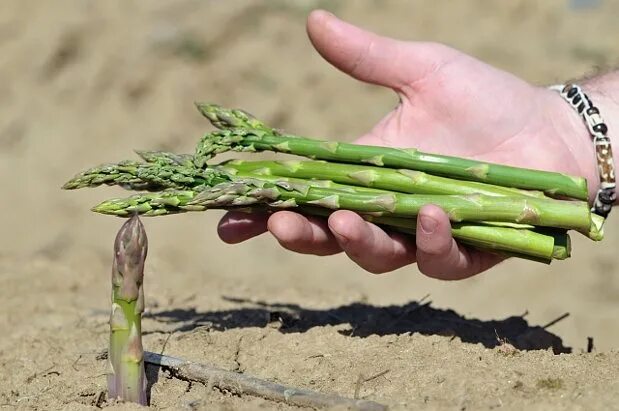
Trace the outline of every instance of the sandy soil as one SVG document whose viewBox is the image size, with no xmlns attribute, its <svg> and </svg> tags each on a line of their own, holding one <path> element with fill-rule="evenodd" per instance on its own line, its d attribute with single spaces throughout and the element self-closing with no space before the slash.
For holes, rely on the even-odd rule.
<svg viewBox="0 0 619 411">
<path fill-rule="evenodd" d="M 103 352 L 107 343 L 107 312 L 112 240 L 122 221 L 89 213 L 88 207 L 119 192 L 111 188 L 64 193 L 58 187 L 77 170 L 98 163 L 128 157 L 133 148 L 188 151 L 208 125 L 191 105 L 195 99 L 242 107 L 284 128 L 316 137 L 351 139 L 365 131 L 395 104 L 392 93 L 352 81 L 323 62 L 306 39 L 304 21 L 308 10 L 323 6 L 350 20 L 389 36 L 445 42 L 542 85 L 618 64 L 619 2 L 587 2 L 597 6 L 578 9 L 569 1 L 315 1 L 40 1 L 3 1 L 0 16 L 0 183 L 2 190 L 0 229 L 0 409 L 131 409 L 107 403 L 98 395 L 105 387 Z M 608 223 L 606 241 L 597 245 L 575 236 L 573 259 L 547 266 L 513 260 L 467 282 L 443 283 L 422 277 L 413 266 L 384 276 L 368 275 L 341 256 L 322 258 L 286 253 L 266 236 L 232 247 L 219 242 L 214 231 L 219 212 L 145 220 L 151 244 L 146 285 L 148 313 L 144 321 L 146 349 L 207 363 L 288 384 L 352 397 L 357 387 L 359 396 L 383 403 L 394 409 L 619 409 L 619 283 L 616 254 L 619 238 L 616 214 Z M 173 378 L 164 370 L 149 369 L 153 409 L 286 409 L 293 408 L 246 396 L 236 396 Z M 385 373 L 356 387 L 360 375 L 366 378 Z M 593 338 L 594 352 L 587 353 L 587 338 Z M 565 313 L 570 315 L 553 325 L 545 326 Z"/>
</svg>

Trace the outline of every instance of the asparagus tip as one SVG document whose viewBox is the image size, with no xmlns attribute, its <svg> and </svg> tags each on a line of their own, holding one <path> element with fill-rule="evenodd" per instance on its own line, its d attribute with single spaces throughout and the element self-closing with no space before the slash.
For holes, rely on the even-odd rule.
<svg viewBox="0 0 619 411">
<path fill-rule="evenodd" d="M 121 283 L 118 296 L 128 301 L 138 300 L 139 294 L 139 288 L 142 282 L 144 266 L 148 248 L 148 242 L 145 229 L 137 214 L 133 214 L 122 226 L 118 232 L 114 243 L 115 257 L 114 265 L 115 269 L 124 279 Z"/>
<path fill-rule="evenodd" d="M 106 200 L 95 206 L 91 208 L 91 211 L 101 214 L 108 215 L 124 216 L 127 215 L 127 211 L 115 200 Z"/>
<path fill-rule="evenodd" d="M 225 108 L 217 104 L 201 102 L 194 102 L 195 105 L 199 112 L 210 121 L 213 126 L 220 129 L 242 128 L 246 128 L 273 132 L 273 130 L 261 121 L 255 118 L 252 114 L 240 109 Z"/>
<path fill-rule="evenodd" d="M 115 241 L 115 250 L 120 253 L 133 259 L 144 259 L 145 257 L 147 245 L 147 238 L 145 229 L 137 213 L 133 213 L 131 217 L 123 224 L 117 234 Z"/>
<path fill-rule="evenodd" d="M 200 113 L 210 121 L 213 125 L 218 126 L 214 123 L 218 122 L 217 114 L 216 116 L 215 112 L 220 108 L 218 105 L 209 103 L 199 102 L 195 101 L 194 104 Z"/>
<path fill-rule="evenodd" d="M 71 190 L 77 188 L 77 186 L 74 179 L 71 179 L 63 184 L 61 187 L 62 190 Z"/>
</svg>

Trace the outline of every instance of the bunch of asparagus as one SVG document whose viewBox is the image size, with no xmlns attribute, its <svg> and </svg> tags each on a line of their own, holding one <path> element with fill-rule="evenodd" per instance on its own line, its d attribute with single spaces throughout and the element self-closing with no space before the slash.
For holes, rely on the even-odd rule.
<svg viewBox="0 0 619 411">
<path fill-rule="evenodd" d="M 328 216 L 332 211 L 343 209 L 354 211 L 366 219 L 387 229 L 414 234 L 418 209 L 427 204 L 434 204 L 444 209 L 452 221 L 454 237 L 464 244 L 494 253 L 548 263 L 555 259 L 567 259 L 571 254 L 569 230 L 577 231 L 596 241 L 602 240 L 603 218 L 591 213 L 587 203 L 588 193 L 586 179 L 557 173 L 519 168 L 421 152 L 414 149 L 398 149 L 319 140 L 286 134 L 269 126 L 242 110 L 228 109 L 212 104 L 197 104 L 198 109 L 218 130 L 205 134 L 198 143 L 194 155 L 152 151 L 137 151 L 142 161 L 127 161 L 99 166 L 82 172 L 66 183 L 63 188 L 72 189 L 104 185 L 116 185 L 139 192 L 129 197 L 104 201 L 92 209 L 96 212 L 125 217 L 135 214 L 154 216 L 210 209 L 242 210 L 248 212 L 271 212 L 287 208 L 308 215 Z M 214 163 L 212 158 L 227 151 L 248 152 L 272 151 L 305 157 L 310 159 L 287 161 L 246 161 L 236 160 Z"/>
</svg>

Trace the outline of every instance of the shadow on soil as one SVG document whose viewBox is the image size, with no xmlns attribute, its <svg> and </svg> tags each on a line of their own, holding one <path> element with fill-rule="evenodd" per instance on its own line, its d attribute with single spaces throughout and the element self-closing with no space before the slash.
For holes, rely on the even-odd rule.
<svg viewBox="0 0 619 411">
<path fill-rule="evenodd" d="M 451 310 L 444 310 L 431 307 L 431 302 L 413 301 L 403 305 L 377 306 L 364 303 L 355 303 L 343 306 L 321 310 L 309 309 L 293 304 L 257 302 L 238 298 L 223 297 L 226 301 L 238 304 L 242 307 L 227 310 L 204 312 L 199 312 L 194 309 L 177 309 L 152 312 L 144 316 L 165 323 L 174 323 L 173 332 L 184 332 L 203 327 L 221 331 L 234 328 L 263 327 L 269 326 L 277 328 L 281 333 L 304 332 L 314 327 L 345 325 L 350 326 L 345 330 L 338 330 L 340 334 L 355 337 L 364 337 L 372 335 L 406 334 L 439 335 L 460 339 L 464 343 L 481 344 L 490 349 L 507 342 L 520 350 L 545 350 L 552 349 L 555 354 L 572 352 L 571 348 L 564 346 L 561 338 L 547 330 L 548 326 L 530 326 L 523 315 L 510 317 L 502 320 L 483 321 L 476 319 L 468 319 Z"/>
</svg>

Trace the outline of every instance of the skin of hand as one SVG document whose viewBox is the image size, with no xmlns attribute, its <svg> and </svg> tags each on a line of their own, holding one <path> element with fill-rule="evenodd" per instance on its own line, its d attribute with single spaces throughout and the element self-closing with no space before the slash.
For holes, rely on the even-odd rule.
<svg viewBox="0 0 619 411">
<path fill-rule="evenodd" d="M 413 147 L 423 151 L 470 158 L 521 167 L 561 172 L 582 176 L 593 182 L 598 181 L 593 147 L 583 121 L 556 92 L 534 85 L 442 44 L 421 42 L 406 42 L 380 36 L 349 24 L 324 11 L 313 11 L 308 18 L 307 29 L 310 40 L 318 52 L 336 68 L 361 81 L 392 89 L 399 97 L 399 104 L 370 131 L 355 141 L 361 144 L 397 147 Z M 327 220 L 303 216 L 284 210 L 270 216 L 229 213 L 219 223 L 218 234 L 226 243 L 238 243 L 268 231 L 288 250 L 305 254 L 330 255 L 342 252 L 364 269 L 372 273 L 385 273 L 416 262 L 421 272 L 431 277 L 446 280 L 463 279 L 485 271 L 503 260 L 498 256 L 467 248 L 455 242 L 451 235 L 449 218 L 438 206 L 428 205 L 421 209 L 418 217 L 416 238 L 386 232 L 349 211 L 337 211 Z M 591 197 L 595 193 L 596 184 L 589 184 Z"/>
</svg>

